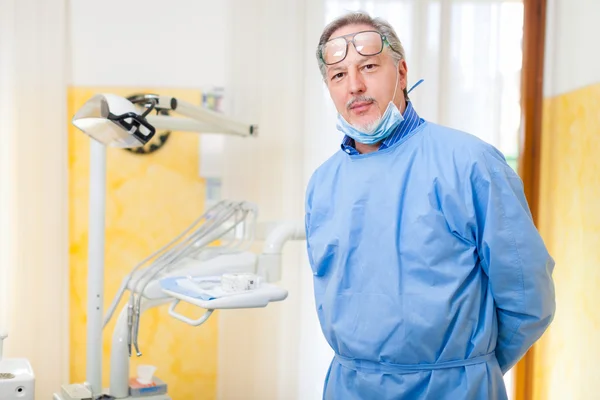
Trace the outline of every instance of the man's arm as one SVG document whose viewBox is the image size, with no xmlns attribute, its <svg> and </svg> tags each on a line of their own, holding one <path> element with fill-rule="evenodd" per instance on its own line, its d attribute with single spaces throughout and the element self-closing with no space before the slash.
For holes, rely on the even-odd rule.
<svg viewBox="0 0 600 400">
<path fill-rule="evenodd" d="M 314 187 L 315 173 L 310 179 L 306 189 L 305 198 L 305 225 L 306 243 L 306 247 L 308 259 L 311 267 L 314 271 L 314 263 L 312 258 L 312 254 L 310 246 L 310 232 L 311 234 L 310 225 L 310 217 L 312 209 L 312 203 Z"/>
<path fill-rule="evenodd" d="M 494 150 L 486 149 L 478 155 L 474 155 L 475 163 L 471 176 L 474 212 L 476 221 L 473 227 L 473 232 L 482 266 L 489 278 L 491 290 L 497 307 L 499 328 L 496 355 L 503 374 L 513 367 L 527 351 L 541 336 L 552 321 L 555 311 L 555 295 L 552 274 L 554 267 L 554 261 L 549 254 L 538 231 L 535 226 L 525 197 L 521 180 L 507 164 L 502 156 Z"/>
</svg>

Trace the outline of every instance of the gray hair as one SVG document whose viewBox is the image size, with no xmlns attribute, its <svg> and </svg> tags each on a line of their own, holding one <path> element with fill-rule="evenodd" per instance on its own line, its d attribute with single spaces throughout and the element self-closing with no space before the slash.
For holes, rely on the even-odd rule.
<svg viewBox="0 0 600 400">
<path fill-rule="evenodd" d="M 326 67 L 321 53 L 323 45 L 327 42 L 335 31 L 346 26 L 356 24 L 364 24 L 372 26 L 374 30 L 386 37 L 391 51 L 389 53 L 393 60 L 395 65 L 398 66 L 399 62 L 405 58 L 405 52 L 400 40 L 397 35 L 393 27 L 386 21 L 380 18 L 373 18 L 368 14 L 364 12 L 351 12 L 337 18 L 326 26 L 323 31 L 320 38 L 316 53 L 319 68 L 324 80 L 326 76 Z M 406 89 L 404 89 L 405 98 L 408 99 Z"/>
</svg>

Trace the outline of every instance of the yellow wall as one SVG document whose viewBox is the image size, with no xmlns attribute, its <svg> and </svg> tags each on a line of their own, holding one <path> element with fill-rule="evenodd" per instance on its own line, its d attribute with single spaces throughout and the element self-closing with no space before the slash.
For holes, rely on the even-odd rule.
<svg viewBox="0 0 600 400">
<path fill-rule="evenodd" d="M 557 311 L 555 319 L 549 330 L 536 347 L 535 380 L 535 399 L 546 400 L 563 399 L 588 400 L 600 398 L 597 383 L 600 377 L 600 245 L 600 83 L 545 100 L 543 132 L 539 228 L 556 262 L 555 277 L 557 302 Z"/>
<path fill-rule="evenodd" d="M 135 155 L 120 149 L 108 149 L 108 189 L 106 229 L 105 311 L 109 305 L 123 278 L 137 262 L 169 241 L 201 214 L 204 207 L 205 184 L 198 174 L 198 135 L 191 133 L 173 134 L 164 147 L 151 155 Z M 69 90 L 68 105 L 69 131 L 70 271 L 70 378 L 72 382 L 84 382 L 85 369 L 88 198 L 89 176 L 89 138 L 73 127 L 70 122 L 71 117 L 80 106 L 95 93 L 107 92 L 127 96 L 135 93 L 150 92 L 174 96 L 200 105 L 201 93 L 193 90 L 178 90 L 126 88 L 105 88 L 75 87 Z M 168 383 L 170 395 L 175 399 L 214 399 L 216 395 L 217 337 L 217 317 L 216 313 L 202 326 L 194 328 L 167 316 L 168 305 L 142 314 L 139 342 L 143 357 L 137 358 L 134 354 L 131 364 L 132 375 L 138 364 L 152 364 L 158 367 L 156 375 Z M 115 317 L 104 331 L 103 366 L 103 385 L 107 387 L 111 337 L 115 321 Z M 181 312 L 194 316 L 199 315 L 204 310 L 182 307 Z"/>
</svg>

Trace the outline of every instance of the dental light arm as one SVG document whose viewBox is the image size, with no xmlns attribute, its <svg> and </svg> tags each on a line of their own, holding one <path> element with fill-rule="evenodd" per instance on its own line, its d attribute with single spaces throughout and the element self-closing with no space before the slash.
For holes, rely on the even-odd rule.
<svg viewBox="0 0 600 400">
<path fill-rule="evenodd" d="M 178 125 L 186 130 L 198 132 L 209 132 L 222 133 L 243 136 L 256 136 L 259 128 L 255 125 L 248 125 L 232 119 L 216 112 L 192 104 L 172 97 L 158 96 L 156 108 L 170 110 L 177 112 L 189 118 L 182 118 L 158 116 L 149 116 L 148 121 L 156 127 L 167 129 L 175 130 L 173 127 Z M 150 95 L 146 98 L 152 98 Z"/>
<path fill-rule="evenodd" d="M 162 129 L 178 131 L 205 132 L 226 134 L 245 137 L 258 135 L 258 129 L 256 125 L 247 124 L 205 108 L 170 96 L 150 95 L 139 96 L 132 101 L 113 94 L 99 94 L 94 96 L 83 105 L 74 116 L 72 121 L 75 126 L 97 141 L 107 146 L 128 148 L 142 146 L 152 139 L 157 129 Z M 159 111 L 163 110 L 175 112 L 185 117 L 178 117 L 155 115 L 150 115 L 153 110 Z"/>
</svg>

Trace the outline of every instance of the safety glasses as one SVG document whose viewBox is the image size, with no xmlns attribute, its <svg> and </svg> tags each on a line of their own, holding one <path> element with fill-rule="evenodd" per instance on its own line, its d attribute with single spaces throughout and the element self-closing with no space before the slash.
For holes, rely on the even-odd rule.
<svg viewBox="0 0 600 400">
<path fill-rule="evenodd" d="M 347 55 L 349 42 L 353 44 L 358 54 L 365 56 L 371 56 L 376 55 L 382 52 L 384 43 L 390 46 L 385 36 L 376 31 L 361 31 L 334 38 L 328 41 L 321 46 L 321 58 L 326 65 L 332 65 L 343 61 Z"/>
</svg>

